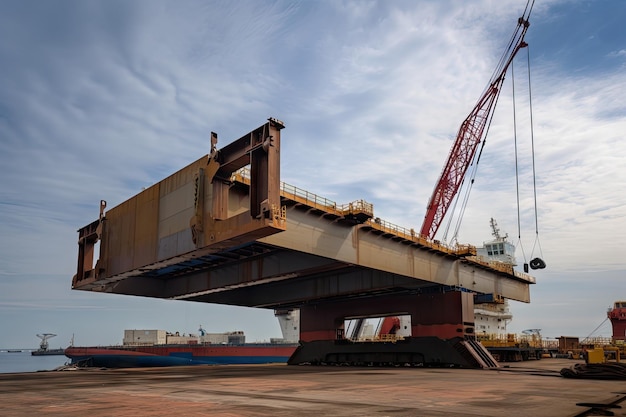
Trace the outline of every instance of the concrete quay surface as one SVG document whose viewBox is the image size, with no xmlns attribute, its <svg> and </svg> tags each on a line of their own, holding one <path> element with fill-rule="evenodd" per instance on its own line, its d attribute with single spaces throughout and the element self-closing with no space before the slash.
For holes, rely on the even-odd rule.
<svg viewBox="0 0 626 417">
<path fill-rule="evenodd" d="M 402 417 L 411 416 L 572 416 L 611 415 L 599 411 L 610 411 L 616 416 L 626 416 L 626 381 L 568 379 L 560 376 L 559 371 L 581 362 L 565 359 L 541 359 L 543 360 L 505 364 L 498 370 L 390 367 L 361 367 L 262 365 L 193 366 L 187 367 L 125 369 L 89 369 L 12 374 L 0 374 L 0 415 L 5 417 L 28 416 L 98 417 L 103 416 L 216 416 L 220 417 L 347 416 Z M 597 408 L 602 404 L 614 404 L 611 408 Z"/>
</svg>

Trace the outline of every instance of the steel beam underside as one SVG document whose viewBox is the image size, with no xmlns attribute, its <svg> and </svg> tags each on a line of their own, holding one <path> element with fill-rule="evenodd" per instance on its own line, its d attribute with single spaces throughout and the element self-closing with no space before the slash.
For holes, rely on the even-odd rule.
<svg viewBox="0 0 626 417">
<path fill-rule="evenodd" d="M 324 218 L 300 207 L 290 207 L 287 212 L 287 226 L 285 231 L 244 245 L 122 279 L 103 286 L 100 291 L 142 296 L 254 307 L 277 308 L 291 307 L 341 297 L 375 296 L 380 294 L 431 291 L 437 287 L 498 294 L 521 301 L 528 301 L 528 284 L 477 266 L 462 258 L 442 255 L 438 252 L 406 244 L 371 232 L 358 226 L 350 226 Z"/>
<path fill-rule="evenodd" d="M 483 267 L 464 258 L 447 254 L 401 240 L 375 233 L 362 225 L 349 226 L 344 223 L 327 220 L 324 216 L 316 215 L 302 207 L 293 206 L 287 210 L 287 230 L 258 240 L 278 247 L 308 253 L 369 269 L 375 270 L 447 287 L 457 287 L 483 294 L 499 294 L 506 298 L 524 302 L 530 302 L 530 282 L 522 280 L 508 274 Z"/>
<path fill-rule="evenodd" d="M 109 286 L 103 291 L 160 298 L 168 298 L 210 303 L 269 308 L 285 308 L 342 298 L 367 297 L 390 293 L 398 293 L 434 291 L 433 283 L 389 273 L 365 268 L 326 258 L 294 251 L 290 251 L 265 245 L 263 253 L 249 258 L 224 263 L 207 270 L 171 276 L 145 275 L 127 278 Z"/>
</svg>

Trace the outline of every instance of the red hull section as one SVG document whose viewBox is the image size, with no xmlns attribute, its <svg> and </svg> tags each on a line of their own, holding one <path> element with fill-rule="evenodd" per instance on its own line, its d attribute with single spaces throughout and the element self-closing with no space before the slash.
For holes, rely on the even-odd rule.
<svg viewBox="0 0 626 417">
<path fill-rule="evenodd" d="M 125 367 L 164 366 L 213 364 L 249 364 L 286 363 L 297 347 L 297 344 L 248 344 L 244 345 L 167 345 L 143 346 L 79 347 L 70 347 L 65 350 L 65 355 L 71 359 L 73 363 L 80 363 L 87 366 L 108 367 L 114 368 Z"/>
<path fill-rule="evenodd" d="M 614 342 L 619 340 L 624 341 L 626 340 L 626 301 L 619 301 L 615 303 L 614 308 L 608 312 L 608 317 L 612 323 L 613 335 L 613 340 Z"/>
</svg>

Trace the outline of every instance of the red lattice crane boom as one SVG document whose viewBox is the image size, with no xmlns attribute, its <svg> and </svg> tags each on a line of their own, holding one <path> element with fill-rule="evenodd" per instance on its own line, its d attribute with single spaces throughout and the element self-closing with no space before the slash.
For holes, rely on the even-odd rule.
<svg viewBox="0 0 626 417">
<path fill-rule="evenodd" d="M 434 238 L 450 206 L 463 182 L 464 176 L 475 157 L 477 148 L 486 133 L 486 128 L 489 124 L 494 112 L 495 108 L 506 73 L 515 56 L 520 49 L 527 46 L 524 37 L 529 26 L 530 10 L 527 6 L 523 16 L 519 18 L 517 27 L 506 50 L 493 74 L 488 86 L 469 115 L 462 123 L 444 168 L 429 201 L 424 221 L 421 230 L 421 235 L 430 239 Z"/>
</svg>

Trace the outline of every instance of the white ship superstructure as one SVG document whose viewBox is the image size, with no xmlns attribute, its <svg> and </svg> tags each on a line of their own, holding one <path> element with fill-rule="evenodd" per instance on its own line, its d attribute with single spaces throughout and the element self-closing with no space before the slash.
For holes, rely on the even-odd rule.
<svg viewBox="0 0 626 417">
<path fill-rule="evenodd" d="M 490 335 L 503 336 L 507 334 L 507 325 L 512 319 L 512 315 L 509 309 L 508 300 L 505 300 L 501 303 L 486 303 L 476 304 L 474 309 L 475 331 L 477 335 L 483 334 Z"/>
<path fill-rule="evenodd" d="M 474 312 L 475 324 L 475 331 L 477 335 L 484 335 L 505 336 L 507 333 L 507 325 L 512 319 L 512 315 L 509 308 L 508 300 L 504 299 L 500 299 L 487 303 L 483 303 L 475 304 Z M 516 265 L 515 252 L 515 246 L 507 240 L 508 234 L 501 235 L 495 219 L 491 218 L 490 223 L 494 239 L 483 243 L 483 246 L 477 248 L 477 255 L 491 262 L 500 262 L 514 266 Z"/>
<path fill-rule="evenodd" d="M 286 309 L 284 310 L 275 310 L 275 316 L 278 320 L 283 338 L 281 339 L 272 338 L 271 343 L 296 343 L 299 341 L 300 333 L 300 311 L 297 309 Z"/>
</svg>

